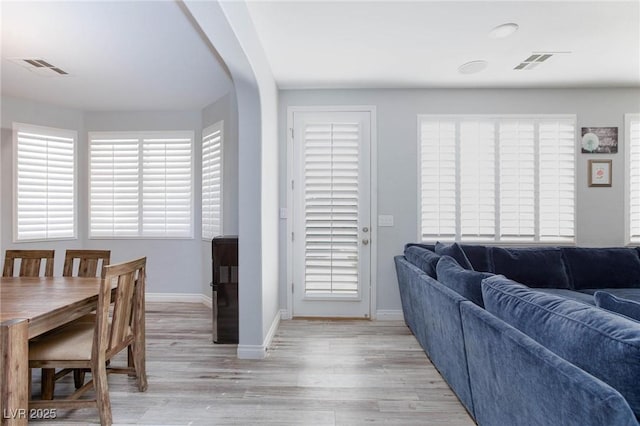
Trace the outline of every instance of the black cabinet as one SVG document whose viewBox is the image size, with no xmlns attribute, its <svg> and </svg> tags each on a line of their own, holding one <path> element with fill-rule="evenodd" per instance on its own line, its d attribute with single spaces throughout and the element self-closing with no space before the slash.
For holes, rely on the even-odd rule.
<svg viewBox="0 0 640 426">
<path fill-rule="evenodd" d="M 212 288 L 213 312 L 213 342 L 218 343 L 238 343 L 239 333 L 238 292 L 238 236 L 219 236 L 212 239 L 212 273 L 213 279 L 211 284 Z"/>
</svg>

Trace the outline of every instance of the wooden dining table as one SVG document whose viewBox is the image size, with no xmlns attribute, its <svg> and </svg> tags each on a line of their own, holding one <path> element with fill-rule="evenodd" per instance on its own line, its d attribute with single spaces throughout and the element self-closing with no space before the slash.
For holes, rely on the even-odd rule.
<svg viewBox="0 0 640 426">
<path fill-rule="evenodd" d="M 98 293 L 102 279 L 98 278 L 59 277 L 49 278 L 11 278 L 1 277 L 0 283 L 0 425 L 26 425 L 30 417 L 41 413 L 30 413 L 28 406 L 29 390 L 28 343 L 30 339 L 76 319 L 96 309 L 98 301 Z M 139 342 L 143 349 L 145 342 Z"/>
</svg>

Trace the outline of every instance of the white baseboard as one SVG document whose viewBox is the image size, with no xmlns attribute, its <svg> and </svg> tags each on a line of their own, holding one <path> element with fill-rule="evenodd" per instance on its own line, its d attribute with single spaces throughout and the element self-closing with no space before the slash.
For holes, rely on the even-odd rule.
<svg viewBox="0 0 640 426">
<path fill-rule="evenodd" d="M 244 345 L 238 344 L 237 349 L 237 359 L 253 359 L 257 360 L 266 358 L 266 353 L 267 351 L 265 345 Z"/>
<path fill-rule="evenodd" d="M 402 310 L 377 310 L 376 313 L 375 320 L 386 321 L 395 321 L 400 320 L 401 322 L 404 318 Z M 293 319 L 289 311 L 283 308 L 280 312 L 281 313 L 280 317 L 282 320 L 286 320 Z"/>
<path fill-rule="evenodd" d="M 402 310 L 377 310 L 375 319 L 381 321 L 393 321 L 404 320 L 404 318 Z"/>
<path fill-rule="evenodd" d="M 275 316 L 264 340 L 262 345 L 245 345 L 239 344 L 237 348 L 237 357 L 240 359 L 264 359 L 267 355 L 268 348 L 271 344 L 274 336 L 279 326 L 280 320 L 282 315 L 282 311 L 279 311 Z"/>
<path fill-rule="evenodd" d="M 201 300 L 204 305 L 210 308 L 212 308 L 212 302 L 213 304 L 212 298 L 211 296 L 203 295 L 199 295 L 201 296 Z"/>
<path fill-rule="evenodd" d="M 211 297 L 206 296 L 202 294 L 192 293 L 146 293 L 145 296 L 146 301 L 151 302 L 172 302 L 195 303 L 202 303 L 210 307 L 212 306 Z"/>
<path fill-rule="evenodd" d="M 282 309 L 280 312 L 280 319 L 283 320 L 288 320 L 292 319 L 292 317 L 290 313 L 287 309 Z"/>
</svg>

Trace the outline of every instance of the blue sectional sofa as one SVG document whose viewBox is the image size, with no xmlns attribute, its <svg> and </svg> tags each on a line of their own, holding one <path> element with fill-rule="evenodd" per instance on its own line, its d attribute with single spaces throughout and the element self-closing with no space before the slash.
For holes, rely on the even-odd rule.
<svg viewBox="0 0 640 426">
<path fill-rule="evenodd" d="M 640 322 L 633 319 L 634 312 L 640 313 L 640 253 L 634 248 L 581 248 L 569 247 L 509 248 L 439 243 L 435 245 L 407 244 L 403 255 L 396 256 L 395 261 L 405 321 L 431 360 L 473 418 L 481 425 L 577 425 L 639 425 L 640 411 Z M 600 300 L 607 309 L 595 306 Z"/>
</svg>

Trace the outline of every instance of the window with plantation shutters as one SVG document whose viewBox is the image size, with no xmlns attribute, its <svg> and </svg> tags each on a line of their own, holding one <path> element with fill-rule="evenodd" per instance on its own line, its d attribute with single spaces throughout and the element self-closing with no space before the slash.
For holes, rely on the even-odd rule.
<svg viewBox="0 0 640 426">
<path fill-rule="evenodd" d="M 89 224 L 90 238 L 189 238 L 193 236 L 192 216 L 193 192 L 193 132 L 93 132 L 89 134 L 90 143 Z"/>
<path fill-rule="evenodd" d="M 352 295 L 358 293 L 358 165 L 360 131 L 358 123 L 321 123 L 307 125 L 304 130 L 305 143 L 304 156 L 304 184 L 305 280 L 307 293 Z"/>
<path fill-rule="evenodd" d="M 203 130 L 202 157 L 202 238 L 208 240 L 223 234 L 222 227 L 222 161 L 223 131 L 223 122 L 221 121 Z"/>
<path fill-rule="evenodd" d="M 420 116 L 419 121 L 421 237 L 425 241 L 504 242 L 573 242 L 575 238 L 575 116 Z"/>
<path fill-rule="evenodd" d="M 14 241 L 65 239 L 76 239 L 75 175 L 77 135 L 75 131 L 50 128 L 14 122 L 15 194 Z"/>
<path fill-rule="evenodd" d="M 640 244 L 640 114 L 625 114 L 625 135 L 627 150 L 627 179 L 628 185 L 626 197 L 627 202 L 626 211 L 627 218 L 626 222 L 627 232 L 627 243 Z"/>
</svg>

